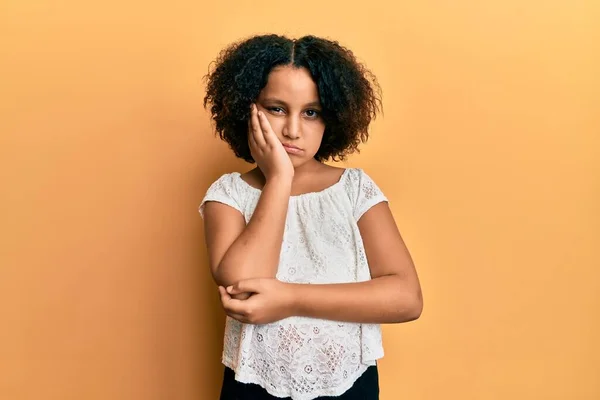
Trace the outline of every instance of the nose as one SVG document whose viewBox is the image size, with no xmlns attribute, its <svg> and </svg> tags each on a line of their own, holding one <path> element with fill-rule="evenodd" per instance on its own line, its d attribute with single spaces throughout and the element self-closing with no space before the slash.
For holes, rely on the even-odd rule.
<svg viewBox="0 0 600 400">
<path fill-rule="evenodd" d="M 295 139 L 299 138 L 301 133 L 300 130 L 300 122 L 298 118 L 291 116 L 287 119 L 287 120 L 283 128 L 282 133 L 284 136 L 290 139 Z"/>
</svg>

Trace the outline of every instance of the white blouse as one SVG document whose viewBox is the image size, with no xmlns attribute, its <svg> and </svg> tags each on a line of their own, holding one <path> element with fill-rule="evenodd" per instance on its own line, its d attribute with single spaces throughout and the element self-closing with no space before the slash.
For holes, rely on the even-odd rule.
<svg viewBox="0 0 600 400">
<path fill-rule="evenodd" d="M 235 371 L 236 381 L 261 385 L 270 394 L 277 397 L 290 397 L 294 400 L 307 400 L 322 396 L 338 396 L 347 391 L 366 369 L 383 356 L 381 330 L 379 325 L 342 322 L 295 316 L 272 323 L 261 325 L 244 324 L 227 316 L 222 363 Z M 357 223 L 361 216 L 374 205 L 387 200 L 381 191 L 362 169 L 346 169 L 338 182 L 324 190 L 290 197 L 278 269 L 276 277 L 283 282 L 317 284 L 359 282 L 371 279 L 364 247 Z M 205 201 L 216 201 L 232 207 L 240 212 L 248 224 L 262 192 L 245 182 L 238 172 L 224 175 L 211 185 L 198 210 L 202 214 Z"/>
</svg>

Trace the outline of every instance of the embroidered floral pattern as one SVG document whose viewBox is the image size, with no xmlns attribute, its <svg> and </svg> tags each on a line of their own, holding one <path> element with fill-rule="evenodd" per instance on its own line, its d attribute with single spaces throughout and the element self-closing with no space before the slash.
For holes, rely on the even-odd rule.
<svg viewBox="0 0 600 400">
<path fill-rule="evenodd" d="M 380 326 L 375 324 L 344 323 L 301 317 L 292 317 L 271 324 L 259 325 L 246 325 L 228 317 L 226 321 L 223 357 L 223 363 L 236 372 L 236 379 L 243 382 L 259 384 L 274 396 L 291 398 L 295 400 L 307 400 L 322 396 L 337 396 L 349 389 L 359 376 L 383 354 Z M 346 169 L 338 183 L 322 191 L 291 197 L 288 209 L 277 277 L 281 281 L 299 283 L 338 283 L 366 281 L 371 278 L 364 247 L 356 221 L 375 204 L 387 200 L 375 183 L 361 169 Z M 238 173 L 225 174 L 210 187 L 200 207 L 201 214 L 205 201 L 217 201 L 237 209 L 249 222 L 261 192 L 244 182 Z"/>
</svg>

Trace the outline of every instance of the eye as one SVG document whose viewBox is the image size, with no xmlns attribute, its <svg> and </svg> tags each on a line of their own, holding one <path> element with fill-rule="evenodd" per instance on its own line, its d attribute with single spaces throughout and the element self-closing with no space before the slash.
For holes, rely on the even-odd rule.
<svg viewBox="0 0 600 400">
<path fill-rule="evenodd" d="M 283 111 L 283 109 L 279 107 L 269 107 L 268 110 L 274 113 L 282 113 Z"/>
<path fill-rule="evenodd" d="M 312 109 L 306 110 L 306 115 L 310 118 L 318 118 L 320 114 L 320 112 L 316 110 Z"/>
</svg>

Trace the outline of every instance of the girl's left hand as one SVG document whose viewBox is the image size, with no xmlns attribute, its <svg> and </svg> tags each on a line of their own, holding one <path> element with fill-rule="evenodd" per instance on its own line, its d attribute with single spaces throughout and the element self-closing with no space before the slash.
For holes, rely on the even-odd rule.
<svg viewBox="0 0 600 400">
<path fill-rule="evenodd" d="M 270 278 L 260 278 L 256 279 L 250 279 L 241 281 L 234 285 L 226 288 L 219 286 L 219 291 L 223 307 L 227 315 L 241 322 L 251 324 L 265 324 L 277 321 L 292 316 L 293 297 L 289 285 L 276 279 Z M 243 293 L 251 293 L 247 299 L 243 300 L 236 299 L 231 297 Z"/>
</svg>

